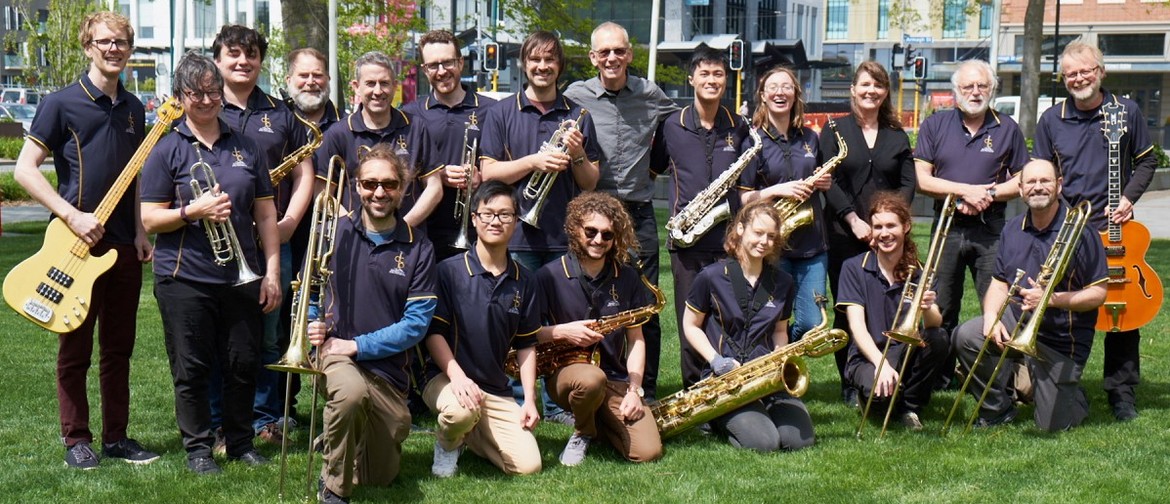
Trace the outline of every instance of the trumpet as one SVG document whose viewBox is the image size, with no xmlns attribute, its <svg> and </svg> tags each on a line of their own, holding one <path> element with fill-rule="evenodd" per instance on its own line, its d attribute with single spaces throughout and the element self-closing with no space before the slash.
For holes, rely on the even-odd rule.
<svg viewBox="0 0 1170 504">
<path fill-rule="evenodd" d="M 478 147 L 478 138 L 470 138 L 471 122 L 465 122 L 465 126 L 461 164 L 467 168 L 466 185 L 457 191 L 454 213 L 454 218 L 461 223 L 458 234 L 451 247 L 465 250 L 470 248 L 471 243 L 468 234 L 469 217 L 471 212 L 470 205 L 472 193 L 472 184 L 478 173 L 475 161 Z"/>
<path fill-rule="evenodd" d="M 811 223 L 815 219 L 813 210 L 807 206 L 803 206 L 807 199 L 791 198 L 781 198 L 774 203 L 774 207 L 779 211 L 781 218 L 780 239 L 786 242 L 793 231 L 800 227 Z M 838 153 L 820 166 L 804 182 L 811 184 L 825 175 L 833 173 L 837 166 L 848 156 L 848 146 L 837 129 L 834 121 L 830 119 L 826 125 L 834 132 L 837 143 Z"/>
<path fill-rule="evenodd" d="M 1037 305 L 1030 311 L 1022 312 L 1016 323 L 982 394 L 968 422 L 966 431 L 971 429 L 979 412 L 1003 365 L 1009 350 L 1014 350 L 1034 358 L 1039 358 L 1036 348 L 1040 325 L 1058 282 L 1064 278 L 1083 231 L 1092 212 L 1091 204 L 1086 200 L 1069 209 L 1050 252 L 1041 266 L 1036 285 L 1044 290 Z M 1000 319 L 1006 310 L 1006 306 L 1001 306 L 999 313 Z M 975 373 L 975 366 L 971 367 L 968 378 Z M 1010 303 L 1010 295 L 1004 305 Z M 990 339 L 985 340 L 984 348 Z"/>
<path fill-rule="evenodd" d="M 900 390 L 901 382 L 914 348 L 925 344 L 920 329 L 923 313 L 920 307 L 925 293 L 932 285 L 955 211 L 959 203 L 954 195 L 948 195 L 943 205 L 942 212 L 933 234 L 926 260 L 916 281 L 912 281 L 908 278 L 905 282 L 892 328 L 882 333 L 887 339 L 880 359 L 875 370 L 875 377 L 879 375 L 886 362 L 888 351 L 893 340 L 909 345 L 902 357 L 902 362 L 883 422 L 880 437 L 884 436 Z M 871 389 L 856 434 L 860 439 L 877 389 L 876 384 Z"/>
<path fill-rule="evenodd" d="M 549 194 L 560 172 L 552 172 L 536 171 L 531 174 L 521 194 L 524 199 L 533 201 L 533 205 L 519 218 L 524 222 L 539 229 L 538 222 Z M 571 130 L 580 130 L 580 122 L 588 110 L 582 107 L 576 120 L 566 120 L 561 122 L 559 127 L 548 140 L 542 144 L 539 153 L 551 152 L 568 153 L 567 136 Z"/>
<path fill-rule="evenodd" d="M 260 279 L 259 275 L 252 271 L 248 264 L 230 217 L 222 223 L 206 218 L 202 219 L 202 225 L 206 233 L 212 249 L 214 261 L 223 267 L 234 260 L 238 267 L 236 286 L 247 284 Z M 193 194 L 193 201 L 206 193 L 210 193 L 214 196 L 218 196 L 218 192 L 213 192 L 218 184 L 217 179 L 211 167 L 204 162 L 201 152 L 201 148 L 198 141 L 192 143 L 199 160 L 189 168 L 191 179 L 190 184 Z"/>
<path fill-rule="evenodd" d="M 306 126 L 310 134 L 309 142 L 297 149 L 287 157 L 276 167 L 270 170 L 270 176 L 273 186 L 278 185 L 296 166 L 309 157 L 321 146 L 323 138 L 322 133 L 316 124 L 303 118 L 300 114 L 294 112 L 293 114 L 296 119 Z"/>
<path fill-rule="evenodd" d="M 313 376 L 314 383 L 309 390 L 316 390 L 316 377 L 322 375 L 311 356 L 311 350 L 307 332 L 310 305 L 320 304 L 320 297 L 327 285 L 332 272 L 327 266 L 333 253 L 338 220 L 341 214 L 341 196 L 346 184 L 340 183 L 329 185 L 335 181 L 345 180 L 345 163 L 341 156 L 335 155 L 330 158 L 326 187 L 336 187 L 334 194 L 325 189 L 317 195 L 314 202 L 310 233 L 303 268 L 291 285 L 293 292 L 289 347 L 279 362 L 265 366 L 270 370 L 298 374 L 308 374 Z M 284 483 L 287 464 L 287 435 L 282 441 L 280 488 L 280 497 L 284 496 Z M 312 399 L 309 439 L 313 439 L 316 426 L 317 393 Z M 284 418 L 288 418 L 291 399 L 291 379 L 286 382 Z M 312 450 L 310 446 L 307 483 L 311 492 Z M 335 166 L 339 168 L 335 180 Z M 287 433 L 287 423 L 282 429 Z M 319 313 L 318 320 L 323 317 Z"/>
<path fill-rule="evenodd" d="M 748 166 L 749 162 L 762 148 L 763 143 L 755 127 L 748 129 L 754 145 L 741 154 L 734 163 L 694 197 L 681 211 L 669 219 L 665 227 L 669 233 L 670 239 L 680 246 L 685 247 L 691 246 L 709 231 L 715 225 L 730 217 L 730 208 L 725 199 L 727 192 L 737 183 L 741 173 Z"/>
</svg>

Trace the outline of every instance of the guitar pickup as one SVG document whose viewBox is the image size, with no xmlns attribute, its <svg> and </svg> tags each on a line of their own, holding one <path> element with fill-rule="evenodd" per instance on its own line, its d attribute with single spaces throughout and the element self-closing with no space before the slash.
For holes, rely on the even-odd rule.
<svg viewBox="0 0 1170 504">
<path fill-rule="evenodd" d="M 52 287 L 44 283 L 40 283 L 36 289 L 36 293 L 47 299 L 55 304 L 59 304 L 63 298 L 63 293 Z"/>
<path fill-rule="evenodd" d="M 55 267 L 51 267 L 47 275 L 48 278 L 54 282 L 66 288 L 70 288 L 74 282 L 74 278 Z"/>
<path fill-rule="evenodd" d="M 1117 257 L 1126 255 L 1126 247 L 1123 245 L 1113 245 L 1105 247 L 1107 257 Z"/>
</svg>

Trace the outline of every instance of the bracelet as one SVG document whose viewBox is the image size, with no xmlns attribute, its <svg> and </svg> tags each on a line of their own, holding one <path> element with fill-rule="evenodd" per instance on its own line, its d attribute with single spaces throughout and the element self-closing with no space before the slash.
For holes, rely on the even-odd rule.
<svg viewBox="0 0 1170 504">
<path fill-rule="evenodd" d="M 580 157 L 577 157 L 572 160 L 573 165 L 577 165 L 581 164 L 586 161 L 584 156 Z"/>
<path fill-rule="evenodd" d="M 193 222 L 187 216 L 186 209 L 186 205 L 182 205 L 180 208 L 180 216 L 183 221 L 188 224 L 190 224 Z"/>
</svg>

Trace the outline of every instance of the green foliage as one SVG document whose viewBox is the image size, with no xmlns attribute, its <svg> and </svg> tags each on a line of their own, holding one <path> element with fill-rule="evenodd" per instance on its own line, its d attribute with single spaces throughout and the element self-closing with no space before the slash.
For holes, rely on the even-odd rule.
<svg viewBox="0 0 1170 504">
<path fill-rule="evenodd" d="M 15 3 L 25 19 L 23 30 L 10 32 L 6 36 L 4 42 L 6 48 L 23 55 L 25 64 L 19 79 L 26 86 L 52 90 L 66 85 L 85 70 L 88 59 L 79 49 L 78 31 L 82 20 L 89 14 L 103 9 L 105 3 L 98 0 L 50 0 L 47 8 L 48 16 L 42 28 L 38 18 L 37 10 L 29 0 L 20 0 Z M 43 48 L 48 65 L 40 65 L 36 57 Z M 27 41 L 27 51 L 20 45 Z"/>
<path fill-rule="evenodd" d="M 340 84 L 353 78 L 353 62 L 367 52 L 376 50 L 385 53 L 393 59 L 405 60 L 407 64 L 399 68 L 399 77 L 404 75 L 406 67 L 413 62 L 405 50 L 411 31 L 426 31 L 425 21 L 418 14 L 418 3 L 407 0 L 357 0 L 338 3 L 339 54 Z"/>
<path fill-rule="evenodd" d="M 565 60 L 559 82 L 566 83 L 592 78 L 595 74 L 595 70 L 588 58 L 590 35 L 595 25 L 592 15 L 593 9 L 593 2 L 589 0 L 563 0 L 552 2 L 521 0 L 500 0 L 499 4 L 502 18 L 514 21 L 507 32 L 518 40 L 522 40 L 533 31 L 545 30 L 558 34 L 565 52 Z"/>
<path fill-rule="evenodd" d="M 1153 154 L 1157 160 L 1157 167 L 1166 167 L 1170 166 L 1170 158 L 1160 144 L 1155 143 L 1153 146 Z"/>
<path fill-rule="evenodd" d="M 16 160 L 24 144 L 24 139 L 17 137 L 0 137 L 0 159 Z"/>
<path fill-rule="evenodd" d="M 20 184 L 16 182 L 12 173 L 0 173 L 0 201 L 11 202 L 16 202 L 31 201 L 31 198 L 25 189 Z M 54 188 L 57 184 L 57 177 L 55 172 L 50 170 L 42 172 Z"/>
</svg>

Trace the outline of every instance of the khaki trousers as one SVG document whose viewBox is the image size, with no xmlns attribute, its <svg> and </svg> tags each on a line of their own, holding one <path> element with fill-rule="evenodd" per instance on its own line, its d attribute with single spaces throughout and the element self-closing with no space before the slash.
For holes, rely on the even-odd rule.
<svg viewBox="0 0 1170 504">
<path fill-rule="evenodd" d="M 659 459 L 662 454 L 662 444 L 654 418 L 649 408 L 643 404 L 644 416 L 636 422 L 627 422 L 622 418 L 620 407 L 628 388 L 628 382 L 607 380 L 604 372 L 596 366 L 584 363 L 577 363 L 566 366 L 555 372 L 548 382 L 552 392 L 551 396 L 558 405 L 572 411 L 576 420 L 575 429 L 580 434 L 594 438 L 601 436 L 628 460 L 635 462 L 644 462 Z"/>
<path fill-rule="evenodd" d="M 437 441 L 445 450 L 453 449 L 463 443 L 478 455 L 488 460 L 509 475 L 535 474 L 541 470 L 540 452 L 534 434 L 521 426 L 522 414 L 520 406 L 510 397 L 502 397 L 485 393 L 479 408 L 475 411 L 462 407 L 450 388 L 450 379 L 444 374 L 440 374 L 429 382 L 423 392 L 423 400 L 432 411 L 436 413 L 438 422 Z"/>
<path fill-rule="evenodd" d="M 383 379 L 359 366 L 350 357 L 331 355 L 324 358 L 322 364 L 326 402 L 324 410 L 324 443 L 322 475 L 326 486 L 335 493 L 343 497 L 351 495 L 355 484 L 388 486 L 399 473 L 402 443 L 410 432 L 411 418 L 403 394 Z"/>
</svg>

